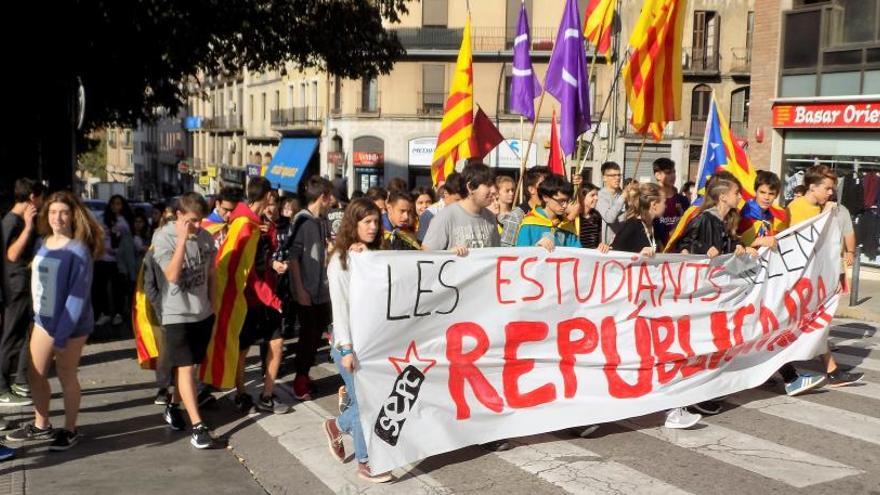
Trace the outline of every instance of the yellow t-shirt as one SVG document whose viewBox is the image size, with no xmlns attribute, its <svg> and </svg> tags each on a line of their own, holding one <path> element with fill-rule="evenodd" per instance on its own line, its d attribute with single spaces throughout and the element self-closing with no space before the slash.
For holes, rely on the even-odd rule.
<svg viewBox="0 0 880 495">
<path fill-rule="evenodd" d="M 794 226 L 821 214 L 822 210 L 821 206 L 812 204 L 806 199 L 803 197 L 797 197 L 786 208 L 788 215 L 789 226 Z"/>
</svg>

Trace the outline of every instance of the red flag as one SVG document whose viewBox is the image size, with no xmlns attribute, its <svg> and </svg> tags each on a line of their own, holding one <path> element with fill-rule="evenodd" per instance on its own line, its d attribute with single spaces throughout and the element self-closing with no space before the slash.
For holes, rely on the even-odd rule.
<svg viewBox="0 0 880 495">
<path fill-rule="evenodd" d="M 482 159 L 505 139 L 503 136 L 492 122 L 479 106 L 478 107 L 473 123 L 473 130 L 476 141 L 476 152 L 475 156 Z"/>
<path fill-rule="evenodd" d="M 553 174 L 565 177 L 563 153 L 560 143 L 557 128 L 556 112 L 554 108 L 552 119 L 550 142 L 550 152 L 548 160 L 548 167 Z"/>
</svg>

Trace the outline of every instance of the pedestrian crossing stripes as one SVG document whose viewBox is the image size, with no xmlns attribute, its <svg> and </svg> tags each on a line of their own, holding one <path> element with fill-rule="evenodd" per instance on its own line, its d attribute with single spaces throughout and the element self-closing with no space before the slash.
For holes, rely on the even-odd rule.
<svg viewBox="0 0 880 495">
<path fill-rule="evenodd" d="M 656 426 L 659 422 L 655 415 L 627 420 L 620 423 L 639 432 L 679 447 L 684 448 L 783 483 L 800 488 L 862 473 L 862 471 L 843 464 L 717 425 L 704 423 L 690 430 L 674 430 Z"/>
<path fill-rule="evenodd" d="M 626 435 L 646 435 L 662 453 L 663 445 L 689 455 L 686 459 L 704 458 L 743 474 L 730 478 L 754 480 L 755 486 L 766 486 L 768 491 L 809 489 L 821 494 L 846 480 L 863 480 L 872 473 L 868 459 L 880 457 L 880 414 L 873 415 L 871 407 L 860 407 L 861 414 L 825 400 L 831 394 L 844 393 L 858 400 L 880 401 L 880 388 L 872 371 L 880 371 L 880 359 L 872 358 L 864 338 L 836 338 L 839 349 L 836 356 L 840 365 L 870 372 L 863 384 L 827 390 L 813 400 L 808 396 L 792 398 L 763 388 L 745 391 L 728 397 L 726 402 L 748 412 L 774 418 L 770 423 L 751 421 L 747 428 L 736 408 L 728 409 L 720 418 L 729 417 L 723 426 L 711 418 L 704 419 L 698 427 L 690 430 L 669 430 L 662 427 L 663 413 L 617 422 L 618 427 L 602 426 L 611 430 L 624 428 L 625 433 L 612 433 L 607 438 L 582 440 L 549 433 L 514 439 L 514 448 L 508 451 L 482 454 L 478 449 L 467 455 L 467 462 L 476 466 L 467 471 L 478 473 L 487 466 L 507 466 L 536 481 L 542 489 L 532 489 L 529 493 L 595 493 L 682 494 L 702 492 L 701 486 L 671 476 L 669 469 L 655 472 L 650 463 L 630 461 L 641 454 L 638 442 L 627 439 L 627 446 L 610 449 L 601 441 Z M 463 470 L 453 461 L 457 454 L 447 454 L 445 460 L 430 463 L 429 475 L 412 466 L 396 471 L 397 479 L 393 484 L 374 485 L 358 480 L 353 462 L 340 464 L 331 457 L 321 425 L 323 418 L 336 415 L 335 400 L 329 397 L 306 403 L 297 403 L 295 412 L 289 415 L 260 417 L 258 424 L 331 491 L 338 493 L 408 493 L 444 494 L 457 492 L 449 487 Z M 788 439 L 817 430 L 839 436 L 842 445 L 860 445 L 860 455 L 851 457 L 825 449 L 817 450 L 802 442 L 790 443 Z M 312 369 L 317 379 L 337 374 L 334 365 L 325 363 Z M 769 425 L 785 424 L 793 432 L 788 436 L 760 432 Z M 736 492 L 738 487 L 719 478 L 717 493 Z M 848 353 L 854 350 L 868 350 L 866 358 Z M 670 457 L 685 458 L 678 454 L 669 451 Z"/>
<path fill-rule="evenodd" d="M 880 445 L 880 419 L 873 417 L 792 397 L 774 395 L 761 391 L 750 391 L 729 397 L 727 402 L 787 420 L 822 429 L 858 440 Z"/>
<path fill-rule="evenodd" d="M 566 440 L 561 440 L 549 434 L 542 434 L 513 441 L 515 446 L 512 450 L 496 453 L 502 459 L 561 488 L 569 493 L 578 494 L 584 493 L 603 494 L 637 493 L 648 495 L 684 495 L 690 493 L 624 465 L 608 459 Z"/>
</svg>

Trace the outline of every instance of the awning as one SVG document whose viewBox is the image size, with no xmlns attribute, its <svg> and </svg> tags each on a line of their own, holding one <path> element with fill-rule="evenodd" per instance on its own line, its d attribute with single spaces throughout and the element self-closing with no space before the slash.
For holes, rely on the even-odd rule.
<svg viewBox="0 0 880 495">
<path fill-rule="evenodd" d="M 264 175 L 271 183 L 274 188 L 279 188 L 289 192 L 296 192 L 297 187 L 316 148 L 318 142 L 317 138 L 283 138 Z"/>
</svg>

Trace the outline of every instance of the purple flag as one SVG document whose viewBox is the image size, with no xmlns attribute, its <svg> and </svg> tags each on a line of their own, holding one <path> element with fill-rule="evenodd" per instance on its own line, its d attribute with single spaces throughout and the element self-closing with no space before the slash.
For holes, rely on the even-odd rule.
<svg viewBox="0 0 880 495">
<path fill-rule="evenodd" d="M 514 56 L 512 74 L 512 80 L 510 88 L 509 106 L 512 111 L 525 117 L 530 121 L 534 121 L 535 117 L 534 98 L 539 95 L 542 89 L 539 81 L 533 70 L 530 58 L 530 32 L 527 14 L 524 3 L 520 11 L 517 30 L 517 35 L 514 41 Z"/>
<path fill-rule="evenodd" d="M 591 124 L 586 55 L 577 4 L 577 0 L 567 0 L 563 17 L 548 67 L 545 80 L 545 90 L 556 98 L 561 104 L 560 132 L 561 136 L 561 146 L 566 155 L 574 154 L 576 138 L 589 129 Z"/>
</svg>

